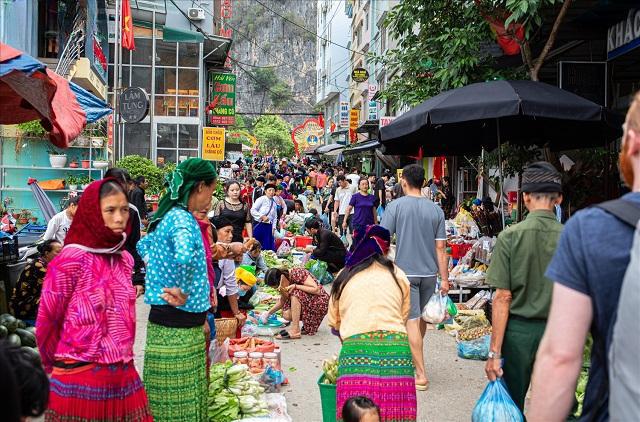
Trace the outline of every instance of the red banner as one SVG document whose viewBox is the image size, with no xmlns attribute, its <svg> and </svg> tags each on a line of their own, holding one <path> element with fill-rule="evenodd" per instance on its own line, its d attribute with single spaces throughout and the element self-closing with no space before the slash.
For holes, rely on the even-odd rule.
<svg viewBox="0 0 640 422">
<path fill-rule="evenodd" d="M 130 0 L 122 0 L 122 9 L 121 13 L 122 23 L 121 43 L 123 48 L 130 50 L 135 50 L 135 46 L 133 30 L 133 23 L 130 5 Z"/>
</svg>

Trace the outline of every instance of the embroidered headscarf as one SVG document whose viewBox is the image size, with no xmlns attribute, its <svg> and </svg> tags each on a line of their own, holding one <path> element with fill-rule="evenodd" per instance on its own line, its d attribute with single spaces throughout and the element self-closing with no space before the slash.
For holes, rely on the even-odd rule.
<svg viewBox="0 0 640 422">
<path fill-rule="evenodd" d="M 357 265 L 369 258 L 377 254 L 384 255 L 388 254 L 390 243 L 390 232 L 385 228 L 379 225 L 370 225 L 360 233 L 357 239 L 355 239 L 356 243 L 352 251 L 348 256 L 345 263 L 346 267 L 352 267 Z"/>
<path fill-rule="evenodd" d="M 149 232 L 153 231 L 159 222 L 166 214 L 170 210 L 176 206 L 181 206 L 186 209 L 189 196 L 193 188 L 198 182 L 211 180 L 216 178 L 217 174 L 213 164 L 208 161 L 198 158 L 189 158 L 179 164 L 175 170 L 167 175 L 165 182 L 166 191 L 160 200 L 157 211 L 154 214 L 149 224 Z"/>
<path fill-rule="evenodd" d="M 128 220 L 125 230 L 122 234 L 118 234 L 106 227 L 103 219 L 100 204 L 100 191 L 102 186 L 108 182 L 114 182 L 119 186 L 121 186 L 118 180 L 114 178 L 108 178 L 93 182 L 84 190 L 80 198 L 77 210 L 69 230 L 64 241 L 65 246 L 75 245 L 94 253 L 113 253 L 122 248 L 127 238 L 131 232 L 131 219 Z"/>
</svg>

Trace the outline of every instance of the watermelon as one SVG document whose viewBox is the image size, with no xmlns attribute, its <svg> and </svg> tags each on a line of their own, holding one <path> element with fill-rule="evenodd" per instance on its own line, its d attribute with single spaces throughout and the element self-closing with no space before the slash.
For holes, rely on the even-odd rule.
<svg viewBox="0 0 640 422">
<path fill-rule="evenodd" d="M 1 325 L 0 326 L 0 339 L 5 338 L 8 336 L 8 330 L 5 326 Z"/>
<path fill-rule="evenodd" d="M 28 331 L 24 329 L 20 328 L 16 329 L 16 333 L 20 338 L 22 347 L 23 346 L 32 347 L 36 347 L 36 339 L 34 335 Z"/>
<path fill-rule="evenodd" d="M 21 341 L 20 337 L 16 334 L 13 333 L 8 335 L 7 340 L 8 344 L 12 346 L 21 346 Z"/>
<path fill-rule="evenodd" d="M 0 325 L 2 325 L 6 327 L 9 332 L 9 333 L 13 333 L 18 327 L 18 321 L 16 318 L 9 314 L 4 314 L 0 316 Z"/>
<path fill-rule="evenodd" d="M 20 348 L 22 350 L 24 354 L 28 355 L 31 360 L 41 365 L 41 358 L 39 353 L 37 349 L 30 347 L 24 346 Z"/>
</svg>

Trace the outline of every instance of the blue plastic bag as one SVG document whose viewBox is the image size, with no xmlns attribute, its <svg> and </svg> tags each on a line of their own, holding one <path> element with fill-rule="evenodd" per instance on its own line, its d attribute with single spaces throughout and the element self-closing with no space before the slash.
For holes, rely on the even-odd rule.
<svg viewBox="0 0 640 422">
<path fill-rule="evenodd" d="M 472 415 L 472 422 L 524 422 L 523 415 L 510 396 L 502 379 L 498 379 L 489 383 L 476 403 Z"/>
<path fill-rule="evenodd" d="M 462 341 L 458 342 L 457 347 L 458 356 L 465 359 L 482 360 L 487 360 L 489 351 L 491 335 L 486 335 L 477 339 L 466 341 Z"/>
</svg>

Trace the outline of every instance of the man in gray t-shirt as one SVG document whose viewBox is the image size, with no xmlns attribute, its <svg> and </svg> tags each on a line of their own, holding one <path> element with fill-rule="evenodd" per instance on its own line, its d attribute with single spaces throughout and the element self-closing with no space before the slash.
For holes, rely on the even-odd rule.
<svg viewBox="0 0 640 422">
<path fill-rule="evenodd" d="M 404 167 L 401 182 L 404 196 L 388 204 L 382 219 L 381 225 L 388 229 L 392 234 L 396 234 L 396 247 L 395 262 L 406 274 L 411 284 L 410 293 L 411 304 L 407 332 L 416 369 L 416 389 L 425 391 L 429 385 L 424 368 L 423 343 L 426 330 L 426 322 L 421 319 L 422 310 L 434 292 L 438 273 L 444 281 L 439 292 L 445 296 L 449 290 L 448 277 L 448 262 L 446 252 L 446 234 L 444 213 L 436 204 L 421 194 L 421 188 L 424 183 L 424 168 L 414 164 Z"/>
</svg>

